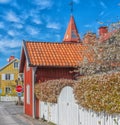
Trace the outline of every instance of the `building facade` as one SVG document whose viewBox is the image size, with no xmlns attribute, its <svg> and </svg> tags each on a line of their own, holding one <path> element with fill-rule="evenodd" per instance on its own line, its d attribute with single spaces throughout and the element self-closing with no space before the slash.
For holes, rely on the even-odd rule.
<svg viewBox="0 0 120 125">
<path fill-rule="evenodd" d="M 83 56 L 82 52 L 86 50 L 87 49 L 86 47 L 82 45 L 80 37 L 76 26 L 75 21 L 73 16 L 71 16 L 63 41 L 61 43 L 43 42 L 37 42 L 27 41 L 23 41 L 22 50 L 20 61 L 20 73 L 24 73 L 24 110 L 25 114 L 32 116 L 33 118 L 38 117 L 39 117 L 39 110 L 40 100 L 39 100 L 35 97 L 34 88 L 35 84 L 39 84 L 42 82 L 49 80 L 60 79 L 64 78 L 65 79 L 75 79 L 75 75 L 73 72 L 73 71 L 75 68 L 79 63 L 79 62 L 83 60 Z M 89 55 L 86 55 L 90 62 L 91 59 Z"/>
<path fill-rule="evenodd" d="M 19 67 L 19 60 L 13 56 L 11 56 L 8 61 L 8 64 L 1 68 L 0 71 L 0 83 L 1 95 L 4 96 L 8 95 L 12 96 L 16 96 L 17 95 L 16 90 L 16 86 L 17 84 L 21 84 L 19 78 L 19 69 L 18 71 Z"/>
</svg>

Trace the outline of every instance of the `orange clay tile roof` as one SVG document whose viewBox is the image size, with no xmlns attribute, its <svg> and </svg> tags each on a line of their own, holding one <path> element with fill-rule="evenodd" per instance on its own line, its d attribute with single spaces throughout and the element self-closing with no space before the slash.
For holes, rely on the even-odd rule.
<svg viewBox="0 0 120 125">
<path fill-rule="evenodd" d="M 81 45 L 83 44 L 77 43 L 55 43 L 39 42 L 31 42 L 27 41 L 25 42 L 24 43 L 25 51 L 26 51 L 29 61 L 29 65 L 32 66 L 49 66 L 66 67 L 73 67 L 78 66 L 79 62 L 81 62 L 83 59 L 83 53 L 87 48 L 88 47 Z M 86 55 L 89 61 L 92 60 L 90 54 L 88 54 Z"/>
</svg>

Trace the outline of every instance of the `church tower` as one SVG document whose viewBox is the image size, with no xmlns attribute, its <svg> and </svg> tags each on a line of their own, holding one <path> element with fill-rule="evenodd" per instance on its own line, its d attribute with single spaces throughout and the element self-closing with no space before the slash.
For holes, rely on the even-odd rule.
<svg viewBox="0 0 120 125">
<path fill-rule="evenodd" d="M 71 15 L 69 23 L 65 34 L 64 37 L 63 42 L 65 43 L 69 43 L 67 42 L 72 43 L 80 43 L 81 42 L 80 37 L 78 33 L 78 32 L 75 21 L 73 15 Z"/>
</svg>

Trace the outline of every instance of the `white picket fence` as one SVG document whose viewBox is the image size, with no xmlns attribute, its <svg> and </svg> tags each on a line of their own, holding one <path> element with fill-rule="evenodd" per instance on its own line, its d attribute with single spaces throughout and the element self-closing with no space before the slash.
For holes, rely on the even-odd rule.
<svg viewBox="0 0 120 125">
<path fill-rule="evenodd" d="M 0 96 L 0 101 L 17 101 L 18 99 L 18 97 L 16 96 Z M 21 100 L 24 101 L 24 97 L 21 97 Z"/>
<path fill-rule="evenodd" d="M 85 110 L 81 108 L 78 108 L 78 112 L 77 113 L 78 117 L 77 120 L 78 120 L 76 124 L 74 124 L 75 125 L 120 125 L 120 115 L 115 116 L 111 115 L 106 115 L 103 113 L 99 114 L 93 113 L 95 112 Z M 68 125 L 68 124 L 67 124 L 69 121 L 74 119 L 74 117 L 72 118 L 69 116 L 73 113 L 72 112 L 68 115 L 68 119 L 69 118 L 67 122 L 67 118 L 65 124 L 64 123 L 60 124 L 58 123 L 60 123 L 59 119 L 60 121 L 59 116 L 59 111 L 58 113 L 59 109 L 57 108 L 59 108 L 58 104 L 54 104 L 45 102 L 41 102 L 40 105 L 41 108 L 40 109 L 41 113 L 40 111 L 40 118 L 47 120 L 48 122 L 52 122 L 56 124 L 57 125 Z M 69 124 L 70 125 L 74 125 L 73 124 L 73 123 L 71 124 L 69 122 Z M 64 118 L 64 113 L 63 115 L 63 120 Z M 63 112 L 67 112 L 65 111 L 67 110 L 63 111 Z"/>
<path fill-rule="evenodd" d="M 105 115 L 104 113 L 98 114 L 94 113 L 93 111 L 89 111 L 81 109 L 79 109 L 79 123 L 78 121 L 79 124 L 77 125 L 120 125 L 120 115 Z"/>
<path fill-rule="evenodd" d="M 47 103 L 45 102 L 40 102 L 40 118 L 47 120 L 49 122 L 50 121 L 56 124 L 58 123 L 58 111 L 57 113 L 58 109 L 58 104 Z"/>
<path fill-rule="evenodd" d="M 98 114 L 92 111 L 88 111 L 84 109 L 75 103 L 73 97 L 73 89 L 69 87 L 64 87 L 59 97 L 58 102 L 57 104 L 54 104 L 46 102 L 41 102 L 40 100 L 40 118 L 42 118 L 48 121 L 50 121 L 56 124 L 57 125 L 120 125 L 120 115 L 105 115 L 104 113 Z M 63 101 L 63 103 L 60 102 Z M 62 94 L 62 99 L 61 97 Z"/>
</svg>

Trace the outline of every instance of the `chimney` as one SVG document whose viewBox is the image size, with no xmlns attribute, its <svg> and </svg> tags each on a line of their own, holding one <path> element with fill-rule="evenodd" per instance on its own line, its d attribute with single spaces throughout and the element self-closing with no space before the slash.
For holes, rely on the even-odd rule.
<svg viewBox="0 0 120 125">
<path fill-rule="evenodd" d="M 8 62 L 10 62 L 14 59 L 16 58 L 14 56 L 10 56 L 8 60 Z"/>
<path fill-rule="evenodd" d="M 108 27 L 106 26 L 101 26 L 99 29 L 99 36 L 104 36 L 107 32 L 108 34 Z"/>
<path fill-rule="evenodd" d="M 96 34 L 91 32 L 89 32 L 85 34 L 83 40 L 84 43 L 87 44 L 94 44 L 96 41 Z"/>
</svg>

